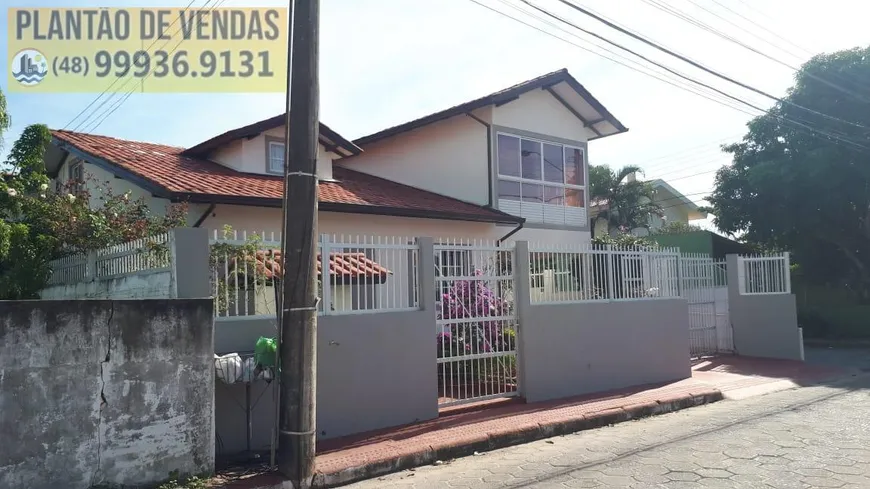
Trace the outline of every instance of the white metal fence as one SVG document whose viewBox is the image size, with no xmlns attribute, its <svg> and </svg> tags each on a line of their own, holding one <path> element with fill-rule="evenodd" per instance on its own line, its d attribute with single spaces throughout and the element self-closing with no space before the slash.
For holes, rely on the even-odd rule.
<svg viewBox="0 0 870 489">
<path fill-rule="evenodd" d="M 729 318 L 726 261 L 716 260 L 705 254 L 684 253 L 680 258 L 680 272 L 682 279 L 682 293 L 688 304 L 690 355 L 694 357 L 733 351 L 733 337 Z"/>
<path fill-rule="evenodd" d="M 741 295 L 791 294 L 790 259 L 789 252 L 773 256 L 739 256 L 738 264 L 739 291 Z"/>
<path fill-rule="evenodd" d="M 419 247 L 414 238 L 322 235 L 318 241 L 319 314 L 332 315 L 414 310 L 419 309 L 417 274 L 419 259 Z M 216 231 L 211 241 L 211 280 L 216 303 L 215 314 L 219 317 L 272 317 L 276 315 L 282 268 L 280 233 L 255 233 L 227 231 L 221 234 Z M 329 257 L 324 275 L 323 255 Z"/>
<path fill-rule="evenodd" d="M 517 314 L 514 303 L 514 252 L 513 246 L 487 241 L 439 240 L 434 247 L 437 315 L 436 325 L 439 404 L 445 406 L 518 395 L 516 344 L 518 332 Z"/>
<path fill-rule="evenodd" d="M 171 269 L 170 233 L 165 233 L 132 241 L 85 253 L 71 255 L 50 262 L 51 275 L 47 285 L 73 284 L 98 280 L 106 280 L 125 276 L 164 272 Z"/>
<path fill-rule="evenodd" d="M 679 256 L 677 249 L 653 250 L 610 247 L 598 247 L 587 245 L 560 245 L 530 244 L 530 280 L 531 302 L 536 304 L 625 300 L 641 300 L 680 297 L 678 272 Z"/>
</svg>

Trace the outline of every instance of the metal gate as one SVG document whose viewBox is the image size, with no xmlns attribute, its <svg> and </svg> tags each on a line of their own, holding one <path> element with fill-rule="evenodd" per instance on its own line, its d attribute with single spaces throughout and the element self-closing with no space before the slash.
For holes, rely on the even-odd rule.
<svg viewBox="0 0 870 489">
<path fill-rule="evenodd" d="M 513 297 L 514 289 L 513 271 L 514 255 L 513 245 L 499 245 L 491 242 L 454 242 L 435 244 L 435 284 L 437 296 L 437 358 L 439 397 L 439 406 L 448 406 L 518 395 L 516 344 L 519 329 Z"/>
<path fill-rule="evenodd" d="M 727 276 L 725 260 L 717 261 L 706 255 L 684 255 L 680 259 L 683 297 L 688 300 L 690 353 L 692 357 L 733 352 L 733 338 L 728 312 Z"/>
</svg>

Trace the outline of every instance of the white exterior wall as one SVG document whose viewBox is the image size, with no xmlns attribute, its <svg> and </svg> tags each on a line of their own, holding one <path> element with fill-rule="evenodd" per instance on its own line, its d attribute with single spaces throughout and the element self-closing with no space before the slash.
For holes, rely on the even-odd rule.
<svg viewBox="0 0 870 489">
<path fill-rule="evenodd" d="M 93 164 L 85 162 L 83 168 L 86 182 L 86 186 L 90 196 L 89 207 L 98 208 L 103 205 L 99 198 L 105 192 L 98 188 L 107 185 L 116 196 L 130 191 L 130 200 L 137 200 L 142 197 L 153 215 L 165 215 L 167 208 L 171 203 L 168 199 L 161 198 L 153 196 L 150 192 L 127 180 L 116 177 L 107 171 Z M 206 205 L 196 204 L 189 205 L 186 221 L 188 225 L 192 225 L 200 217 L 207 207 Z M 71 158 L 62 165 L 59 171 L 57 181 L 65 184 L 68 179 L 68 165 L 74 160 Z"/>
<path fill-rule="evenodd" d="M 436 238 L 498 239 L 511 232 L 515 226 L 459 221 L 329 212 L 319 212 L 318 234 L 326 234 L 364 236 L 394 236 L 411 237 L 426 236 Z M 216 230 L 221 233 L 224 226 L 228 225 L 237 231 L 277 233 L 281 230 L 281 209 L 224 205 L 218 205 L 214 212 L 215 216 L 207 219 L 201 227 L 207 229 L 212 233 Z M 535 242 L 557 244 L 587 243 L 590 239 L 590 233 L 585 231 L 532 228 L 524 228 L 509 237 L 509 241 L 524 240 Z"/>
<path fill-rule="evenodd" d="M 240 172 L 260 174 L 266 174 L 267 164 L 267 143 L 266 136 L 283 140 L 285 135 L 284 125 L 267 131 L 251 139 L 242 138 L 224 147 L 216 149 L 208 157 L 214 161 Z M 319 145 L 317 168 L 318 177 L 323 180 L 333 180 L 332 167 L 333 159 L 338 159 L 336 155 L 326 150 L 323 146 Z"/>
<path fill-rule="evenodd" d="M 428 219 L 328 212 L 320 211 L 318 218 L 318 233 L 325 234 L 371 236 L 403 236 L 407 237 L 426 236 L 467 237 L 482 239 L 491 237 L 495 232 L 496 226 L 492 224 Z M 221 233 L 225 224 L 238 231 L 276 233 L 280 232 L 282 212 L 280 208 L 271 208 L 225 205 L 219 205 L 201 227 L 212 232 L 216 230 Z"/>
<path fill-rule="evenodd" d="M 148 207 L 154 214 L 159 215 L 165 214 L 167 207 L 170 203 L 168 199 L 154 197 L 150 192 L 131 182 L 117 177 L 107 171 L 93 164 L 85 162 L 83 169 L 85 176 L 86 188 L 90 195 L 89 207 L 96 208 L 101 207 L 102 203 L 99 199 L 105 192 L 99 188 L 109 186 L 113 194 L 119 195 L 130 191 L 130 200 L 136 200 L 143 197 Z M 57 181 L 65 184 L 68 180 L 69 165 L 77 159 L 71 158 L 62 165 L 59 171 Z"/>
<path fill-rule="evenodd" d="M 586 142 L 592 133 L 586 128 L 581 121 L 548 92 L 544 90 L 532 90 L 521 95 L 518 99 L 494 108 L 492 112 L 492 123 L 497 125 L 580 142 Z"/>
<path fill-rule="evenodd" d="M 351 169 L 480 205 L 486 205 L 488 201 L 489 178 L 488 165 L 487 128 L 467 115 L 461 115 L 364 146 L 363 154 L 340 161 L 339 165 Z M 488 111 L 480 111 L 479 118 L 488 119 Z"/>
</svg>

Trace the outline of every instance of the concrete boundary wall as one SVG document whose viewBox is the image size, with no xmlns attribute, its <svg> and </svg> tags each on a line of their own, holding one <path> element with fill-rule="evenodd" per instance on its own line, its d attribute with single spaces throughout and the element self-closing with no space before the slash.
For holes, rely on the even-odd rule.
<svg viewBox="0 0 870 489">
<path fill-rule="evenodd" d="M 521 317 L 522 349 L 520 353 L 521 391 L 529 403 L 616 389 L 638 385 L 678 380 L 691 377 L 688 332 L 688 306 L 684 299 L 658 300 L 531 306 L 523 310 Z"/>
<path fill-rule="evenodd" d="M 797 320 L 796 299 L 793 294 L 776 294 L 748 295 L 740 293 L 738 255 L 727 255 L 728 291 L 729 314 L 733 333 L 733 342 L 737 354 L 747 356 L 795 360 L 802 360 L 802 342 Z"/>
<path fill-rule="evenodd" d="M 174 470 L 182 474 L 206 474 L 214 471 L 214 376 L 212 324 L 212 301 L 208 299 L 180 300 L 0 301 L 0 488 L 40 489 L 154 485 L 167 479 Z"/>
<path fill-rule="evenodd" d="M 531 403 L 645 384 L 672 381 L 690 377 L 688 306 L 686 299 L 667 299 L 573 303 L 550 305 L 531 305 L 528 286 L 529 255 L 527 242 L 517 242 L 516 265 L 519 277 L 516 282 L 516 296 L 520 327 L 519 364 L 521 394 Z"/>
</svg>

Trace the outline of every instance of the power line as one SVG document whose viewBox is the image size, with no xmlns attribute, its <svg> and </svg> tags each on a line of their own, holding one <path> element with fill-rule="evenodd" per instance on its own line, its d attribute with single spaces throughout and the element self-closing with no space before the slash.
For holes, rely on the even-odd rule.
<svg viewBox="0 0 870 489">
<path fill-rule="evenodd" d="M 790 40 L 778 34 L 774 31 L 731 9 L 717 0 L 710 0 L 712 1 L 724 9 L 741 18 L 755 26 L 790 45 L 795 48 L 811 56 L 815 54 L 811 51 L 796 44 Z M 750 9 L 755 11 L 763 16 L 767 17 L 772 20 L 775 20 L 756 9 L 747 2 L 741 0 L 737 0 Z M 779 47 L 780 50 L 784 52 L 788 53 L 790 52 Z"/>
<path fill-rule="evenodd" d="M 825 136 L 831 140 L 840 141 L 865 150 L 870 150 L 867 146 L 861 144 L 810 126 L 801 122 L 772 113 L 753 104 L 705 83 L 695 79 L 650 59 L 622 45 L 603 36 L 583 28 L 526 0 L 519 0 L 531 7 L 551 17 L 619 48 L 691 82 L 703 86 L 724 96 L 768 115 L 783 123 L 789 123 L 796 128 L 803 128 L 811 135 L 820 139 L 818 134 Z M 611 22 L 603 20 L 612 26 Z M 562 3 L 566 0 L 558 0 Z"/>
<path fill-rule="evenodd" d="M 105 112 L 103 117 L 95 119 L 96 123 L 84 132 L 93 132 L 110 116 L 124 104 L 136 90 L 136 84 L 113 106 Z M 185 39 L 183 37 L 179 41 L 169 52 L 167 56 L 176 52 Z M 208 11 L 212 12 L 223 4 L 225 0 L 220 0 Z M 141 79 L 140 83 L 143 83 L 154 74 L 153 70 Z M 212 0 L 207 0 L 200 9 L 206 8 Z M 201 23 L 202 17 L 197 17 L 197 28 Z M 161 49 L 169 43 L 168 39 L 161 47 Z M 125 84 L 129 83 L 135 79 L 129 78 Z M 181 32 L 181 27 L 176 33 Z"/>
<path fill-rule="evenodd" d="M 119 77 L 114 79 L 110 85 L 104 90 L 81 111 L 66 124 L 64 125 L 62 129 L 66 129 L 90 108 L 118 82 L 122 79 Z M 158 41 L 160 37 L 157 37 L 144 51 L 150 50 Z M 196 0 L 192 0 L 182 12 L 186 12 Z M 170 24 L 169 29 L 177 23 L 181 17 L 181 15 Z M 104 101 L 94 112 L 104 105 Z M 80 123 L 75 130 L 82 125 Z M 164 46 L 168 43 L 168 39 L 164 45 Z"/>
<path fill-rule="evenodd" d="M 505 0 L 498 0 L 508 6 L 543 23 L 567 33 L 575 38 L 626 61 L 622 62 L 602 54 L 598 51 L 590 49 L 533 25 L 523 20 L 484 4 L 477 0 L 470 0 L 475 4 L 527 26 L 547 35 L 627 68 L 633 71 L 649 76 L 657 80 L 682 90 L 698 95 L 711 101 L 744 113 L 751 116 L 756 115 L 727 101 L 720 100 L 711 94 L 707 94 L 691 85 L 673 78 L 667 79 L 668 74 L 656 72 L 638 62 L 609 49 L 608 47 L 593 43 L 574 34 L 559 26 L 539 17 L 533 15 L 529 12 L 521 9 Z M 641 68 L 630 66 L 625 62 L 635 64 Z"/>
<path fill-rule="evenodd" d="M 565 5 L 608 26 L 645 44 L 691 65 L 707 73 L 782 104 L 787 104 L 818 116 L 864 129 L 870 129 L 866 126 L 817 111 L 778 97 L 712 69 L 702 64 L 665 47 L 641 35 L 632 32 L 568 0 L 557 0 Z M 532 5 L 526 0 L 522 0 L 523 2 Z"/>
<path fill-rule="evenodd" d="M 795 72 L 799 72 L 800 68 L 765 53 L 756 48 L 741 41 L 697 19 L 675 7 L 670 6 L 665 3 L 654 0 L 643 0 L 644 2 L 713 34 L 740 46 L 748 50 Z M 862 95 L 809 72 L 803 73 L 809 78 L 819 82 L 855 98 L 861 102 L 868 103 L 867 98 Z M 710 14 L 734 26 L 775 47 L 777 46 L 752 33 L 747 30 L 701 5 L 694 0 L 690 0 L 692 4 Z"/>
<path fill-rule="evenodd" d="M 690 92 L 712 101 L 739 111 L 748 115 L 753 116 L 757 115 L 742 109 L 710 97 L 705 94 L 686 89 L 671 82 L 626 65 L 601 54 L 595 50 L 591 53 L 609 60 L 633 70 L 647 75 L 676 87 Z M 534 29 L 540 32 L 587 51 L 588 49 L 554 34 L 515 17 L 505 12 L 495 9 L 476 0 L 470 0 L 474 3 L 489 10 Z M 793 122 L 795 128 L 812 136 L 830 142 L 832 138 L 834 143 L 838 138 L 813 129 L 809 127 L 803 128 L 804 124 Z M 792 122 L 784 118 L 770 114 L 771 116 L 783 123 Z M 555 18 L 562 22 L 566 21 L 548 12 L 545 13 L 549 16 Z M 769 112 L 756 107 L 756 110 L 762 113 L 767 113 Z M 510 5 L 511 7 L 529 15 L 528 12 L 523 11 L 514 6 Z M 828 138 L 821 138 L 816 133 L 824 134 Z M 566 22 L 570 26 L 577 28 L 574 24 Z M 846 142 L 862 147 L 856 143 L 848 141 Z M 542 9 L 531 6 L 540 12 Z M 537 17 L 530 15 L 537 20 L 541 20 Z M 690 81 L 697 82 L 693 79 L 689 78 Z M 501 0 L 504 4 L 506 0 Z M 575 33 L 571 35 L 577 37 Z M 743 101 L 736 99 L 742 103 Z"/>
</svg>

